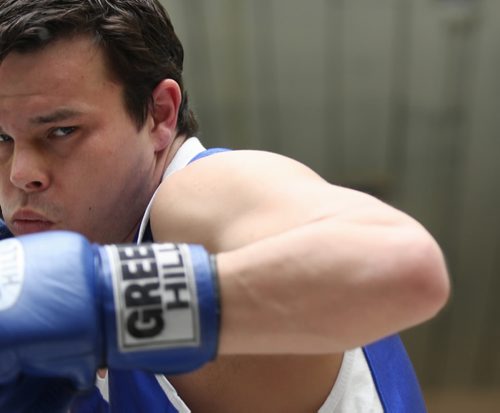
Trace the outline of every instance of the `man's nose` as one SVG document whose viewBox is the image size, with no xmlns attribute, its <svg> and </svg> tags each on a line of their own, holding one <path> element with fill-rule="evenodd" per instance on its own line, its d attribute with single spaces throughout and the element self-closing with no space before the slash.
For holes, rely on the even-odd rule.
<svg viewBox="0 0 500 413">
<path fill-rule="evenodd" d="M 14 186 L 26 192 L 35 192 L 45 190 L 49 184 L 49 176 L 46 168 L 46 164 L 42 158 L 41 154 L 37 154 L 35 150 L 29 149 L 16 149 L 13 154 L 10 177 L 10 180 Z"/>
</svg>

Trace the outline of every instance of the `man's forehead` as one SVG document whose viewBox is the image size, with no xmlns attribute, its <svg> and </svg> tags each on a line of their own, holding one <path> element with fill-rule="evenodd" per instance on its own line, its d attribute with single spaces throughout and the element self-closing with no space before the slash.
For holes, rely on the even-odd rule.
<svg viewBox="0 0 500 413">
<path fill-rule="evenodd" d="M 56 82 L 60 79 L 75 77 L 93 76 L 106 73 L 106 64 L 102 50 L 87 36 L 79 36 L 66 39 L 55 40 L 42 48 L 34 51 L 24 52 L 10 52 L 0 64 L 0 83 L 3 78 L 8 78 L 9 83 L 19 81 L 24 83 L 31 80 L 42 85 L 44 81 L 52 80 Z M 6 89 L 2 87 L 0 94 Z"/>
<path fill-rule="evenodd" d="M 122 97 L 121 86 L 114 82 L 109 75 L 103 53 L 88 37 L 79 37 L 58 41 L 34 52 L 22 53 L 14 52 L 8 55 L 0 65 L 0 126 L 10 131 L 14 124 L 26 127 L 62 121 L 79 116 L 83 113 L 95 112 L 97 107 L 107 110 L 102 102 L 111 99 L 110 94 Z"/>
<path fill-rule="evenodd" d="M 88 37 L 78 37 L 65 40 L 61 40 L 38 51 L 27 53 L 11 53 L 0 65 L 0 110 L 18 110 L 39 114 L 44 108 L 50 111 L 47 116 L 57 109 L 68 105 L 73 107 L 77 104 L 83 104 L 90 99 L 94 101 L 110 90 L 119 89 L 121 94 L 122 86 L 115 81 L 109 73 L 103 52 Z"/>
</svg>

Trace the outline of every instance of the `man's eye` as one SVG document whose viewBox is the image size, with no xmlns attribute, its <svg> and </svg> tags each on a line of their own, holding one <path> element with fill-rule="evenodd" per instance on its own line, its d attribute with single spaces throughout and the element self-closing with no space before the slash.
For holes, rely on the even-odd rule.
<svg viewBox="0 0 500 413">
<path fill-rule="evenodd" d="M 51 131 L 51 136 L 58 137 L 66 137 L 72 134 L 78 128 L 74 127 L 58 127 L 60 128 L 56 128 Z"/>
<path fill-rule="evenodd" d="M 12 140 L 12 138 L 8 135 L 4 134 L 0 134 L 0 143 L 9 142 L 13 141 Z"/>
</svg>

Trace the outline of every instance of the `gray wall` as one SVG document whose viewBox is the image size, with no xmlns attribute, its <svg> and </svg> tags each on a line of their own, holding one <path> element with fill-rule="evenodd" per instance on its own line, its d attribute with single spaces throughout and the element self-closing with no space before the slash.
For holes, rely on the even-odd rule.
<svg viewBox="0 0 500 413">
<path fill-rule="evenodd" d="M 425 386 L 498 386 L 500 382 L 500 301 L 496 298 L 500 291 L 500 192 L 498 188 L 500 144 L 500 1 L 492 0 L 164 0 L 186 49 L 185 73 L 193 105 L 201 120 L 203 138 L 206 144 L 272 150 L 291 156 L 311 166 L 330 181 L 368 191 L 410 213 L 427 226 L 444 248 L 453 279 L 454 291 L 450 304 L 436 320 L 402 334 L 421 380 Z"/>
</svg>

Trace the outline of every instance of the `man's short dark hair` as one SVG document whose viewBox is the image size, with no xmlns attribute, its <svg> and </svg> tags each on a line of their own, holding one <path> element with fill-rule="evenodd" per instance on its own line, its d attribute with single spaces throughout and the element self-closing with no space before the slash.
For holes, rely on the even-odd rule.
<svg viewBox="0 0 500 413">
<path fill-rule="evenodd" d="M 175 32 L 168 14 L 157 0 L 3 0 L 0 6 L 0 62 L 11 52 L 28 52 L 38 50 L 55 40 L 78 35 L 87 35 L 99 46 L 103 48 L 111 72 L 124 87 L 124 106 L 139 129 L 143 126 L 152 104 L 152 92 L 161 80 L 168 78 L 175 80 L 180 86 L 182 91 L 182 100 L 179 111 L 177 126 L 178 134 L 193 135 L 198 131 L 198 126 L 195 116 L 188 106 L 188 96 L 184 88 L 182 76 L 184 53 L 182 45 Z"/>
</svg>

